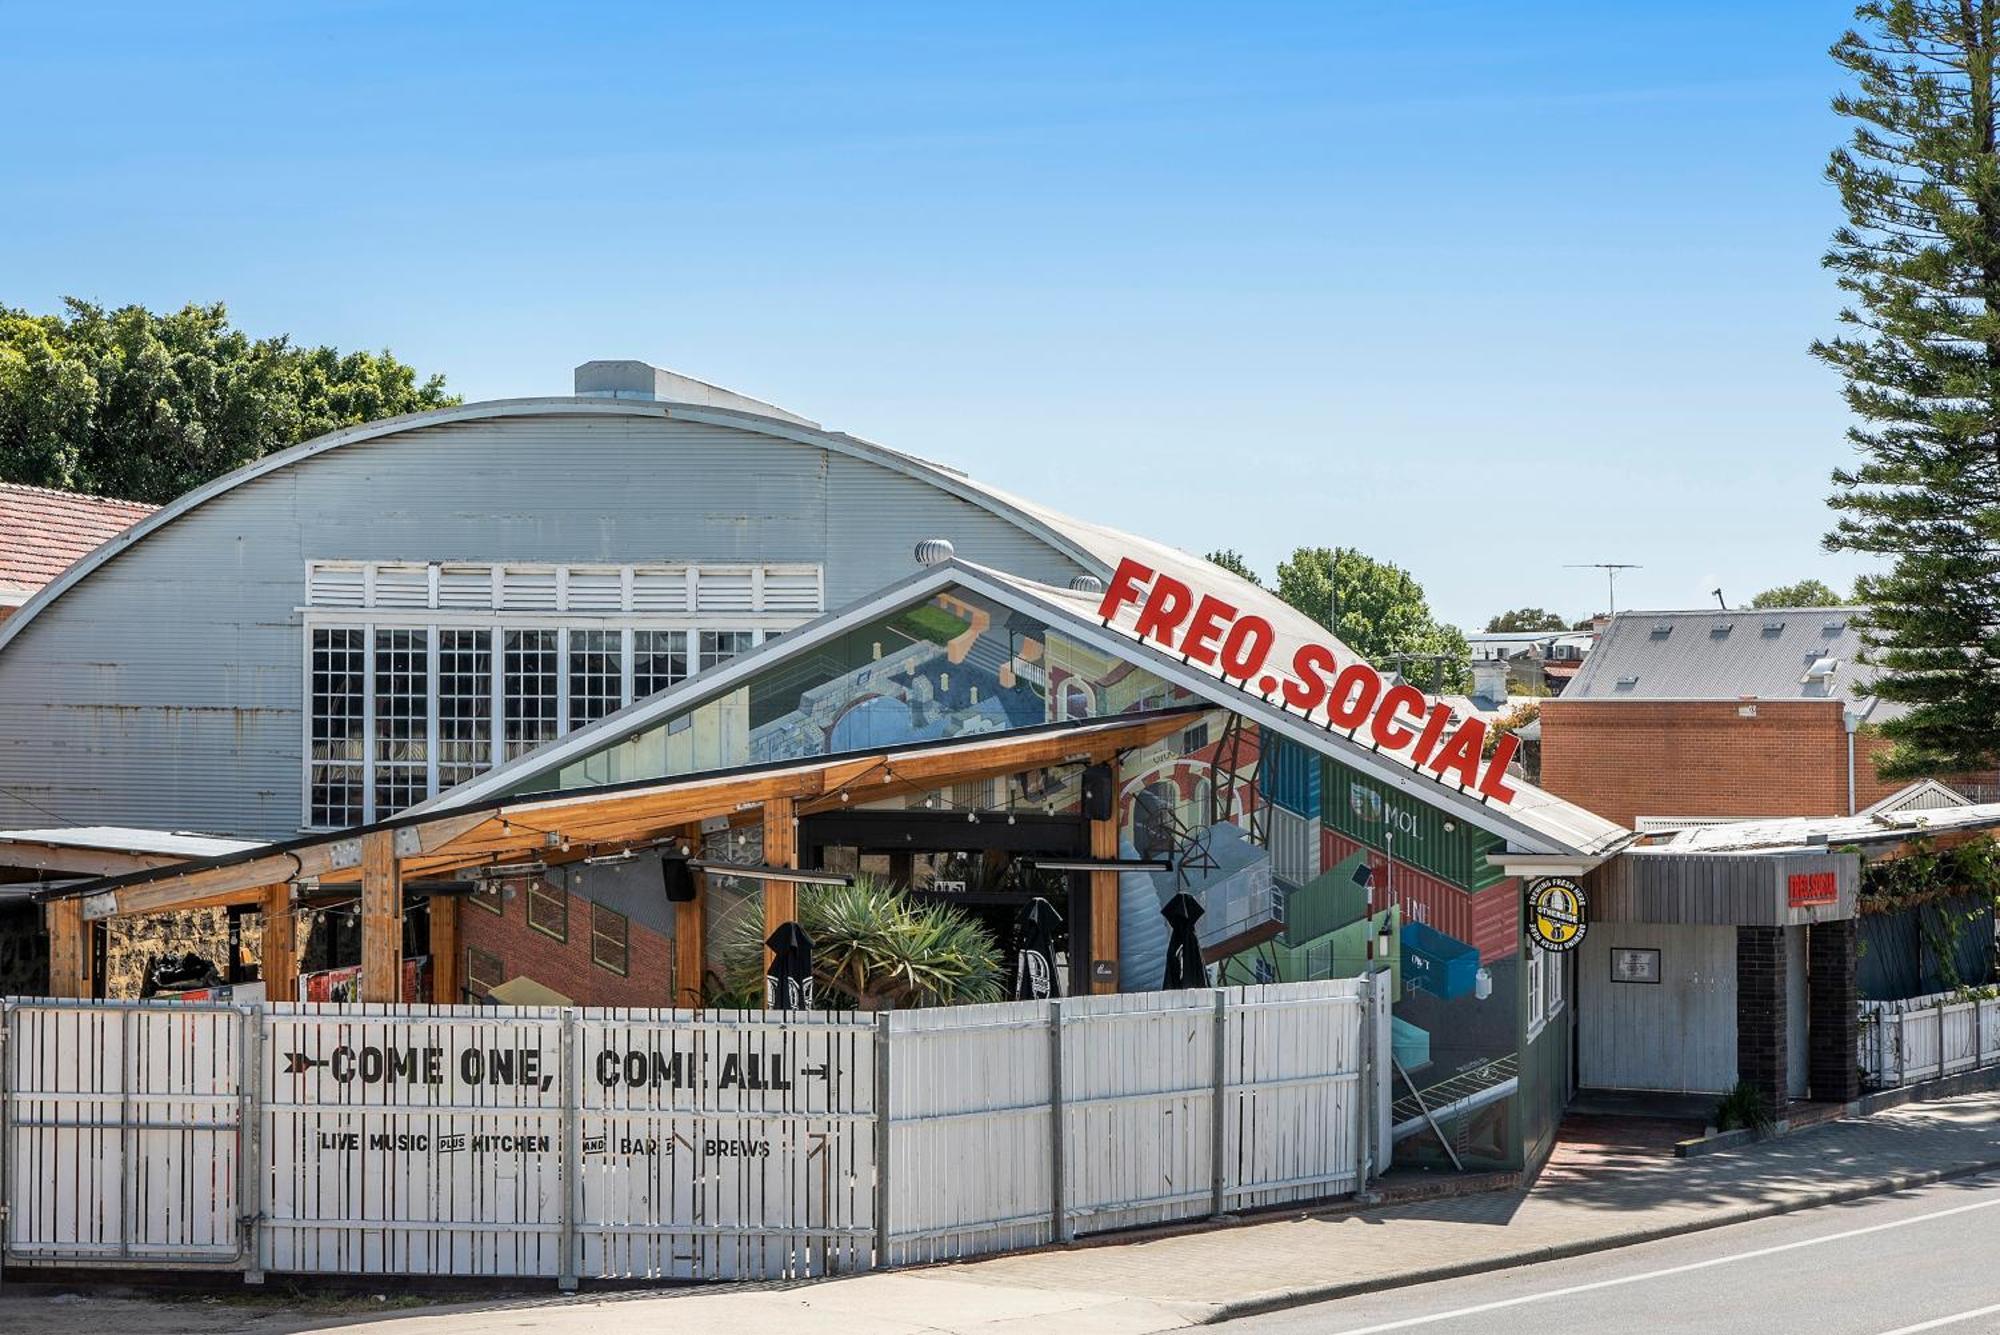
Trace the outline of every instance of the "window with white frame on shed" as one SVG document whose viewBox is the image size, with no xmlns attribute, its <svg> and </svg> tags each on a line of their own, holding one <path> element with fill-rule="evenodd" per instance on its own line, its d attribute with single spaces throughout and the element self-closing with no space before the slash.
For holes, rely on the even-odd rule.
<svg viewBox="0 0 2000 1335">
<path fill-rule="evenodd" d="M 823 611 L 818 566 L 548 566 L 520 563 L 315 561 L 307 562 L 304 614 L 308 703 L 303 784 L 307 826 L 335 828 L 381 819 L 736 656 Z"/>
</svg>

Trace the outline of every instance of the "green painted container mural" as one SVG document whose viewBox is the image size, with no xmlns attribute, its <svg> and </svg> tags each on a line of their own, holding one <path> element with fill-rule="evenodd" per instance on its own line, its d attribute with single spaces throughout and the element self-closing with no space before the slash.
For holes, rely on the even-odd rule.
<svg viewBox="0 0 2000 1335">
<path fill-rule="evenodd" d="M 1481 890 L 1505 878 L 1503 872 L 1487 863 L 1488 855 L 1504 849 L 1502 837 L 1482 831 L 1436 807 L 1418 801 L 1335 760 L 1322 757 L 1321 818 L 1325 826 L 1468 890 Z"/>
</svg>

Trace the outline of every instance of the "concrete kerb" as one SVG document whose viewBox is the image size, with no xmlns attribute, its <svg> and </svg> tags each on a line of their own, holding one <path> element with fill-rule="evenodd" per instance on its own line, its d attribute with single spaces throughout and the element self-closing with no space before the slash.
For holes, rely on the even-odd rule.
<svg viewBox="0 0 2000 1335">
<path fill-rule="evenodd" d="M 1666 1226 L 1601 1235 L 1576 1242 L 1534 1247 L 1496 1257 L 1411 1271 L 1364 1280 L 1289 1289 L 1210 1307 L 1196 1324 L 1212 1324 L 1307 1305 L 1607 1251 L 1867 1197 L 1897 1192 L 2000 1169 L 2000 1158 L 1956 1165 L 1949 1168 L 1901 1175 L 1810 1193 L 1792 1200 L 1757 1203 L 1706 1217 Z"/>
</svg>

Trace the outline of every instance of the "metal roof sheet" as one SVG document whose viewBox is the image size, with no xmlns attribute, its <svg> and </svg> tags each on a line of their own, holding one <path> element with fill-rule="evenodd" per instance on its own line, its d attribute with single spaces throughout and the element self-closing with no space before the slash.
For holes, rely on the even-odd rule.
<svg viewBox="0 0 2000 1335">
<path fill-rule="evenodd" d="M 0 844 L 27 844 L 195 859 L 226 855 L 258 847 L 258 842 L 197 833 L 108 826 L 81 826 L 43 829 L 23 829 L 0 831 Z"/>
<path fill-rule="evenodd" d="M 1932 809 L 1835 817 L 1798 817 L 1745 821 L 1687 829 L 1676 834 L 1665 847 L 1680 851 L 1739 851 L 1764 848 L 1817 846 L 1822 843 L 1834 848 L 1849 844 L 1904 840 L 1918 834 L 2000 827 L 2000 802 Z"/>
<path fill-rule="evenodd" d="M 1860 608 L 1840 608 L 1621 612 L 1614 616 L 1562 695 L 1564 699 L 1709 700 L 1839 699 L 1861 713 L 1883 717 L 1868 689 L 1874 673 L 1858 661 L 1865 644 L 1853 621 Z"/>
</svg>

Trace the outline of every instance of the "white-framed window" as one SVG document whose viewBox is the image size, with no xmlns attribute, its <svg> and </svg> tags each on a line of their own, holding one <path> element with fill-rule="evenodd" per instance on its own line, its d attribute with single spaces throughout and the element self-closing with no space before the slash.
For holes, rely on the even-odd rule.
<svg viewBox="0 0 2000 1335">
<path fill-rule="evenodd" d="M 1561 1013 L 1564 1003 L 1563 954 L 1554 952 L 1546 952 L 1530 944 L 1523 971 L 1527 996 L 1529 1035 L 1533 1036 L 1549 1021 Z"/>
<path fill-rule="evenodd" d="M 623 704 L 623 631 L 616 629 L 573 629 L 568 632 L 568 727 L 572 730 L 585 726 L 617 710 Z"/>
<path fill-rule="evenodd" d="M 364 820 L 367 692 L 367 628 L 331 625 L 311 631 L 308 644 L 309 710 L 307 765 L 308 800 L 316 821 L 340 827 Z"/>
<path fill-rule="evenodd" d="M 754 633 L 746 630 L 704 630 L 699 632 L 699 655 L 697 671 L 706 671 L 750 649 L 754 644 Z"/>
<path fill-rule="evenodd" d="M 820 569 L 806 566 L 541 566 L 519 563 L 413 563 L 308 561 L 302 617 L 305 637 L 304 818 L 308 828 L 337 828 L 379 820 L 722 662 L 806 621 L 822 610 Z"/>
<path fill-rule="evenodd" d="M 632 699 L 643 699 L 686 679 L 689 674 L 687 631 L 679 630 L 634 630 Z"/>
</svg>

